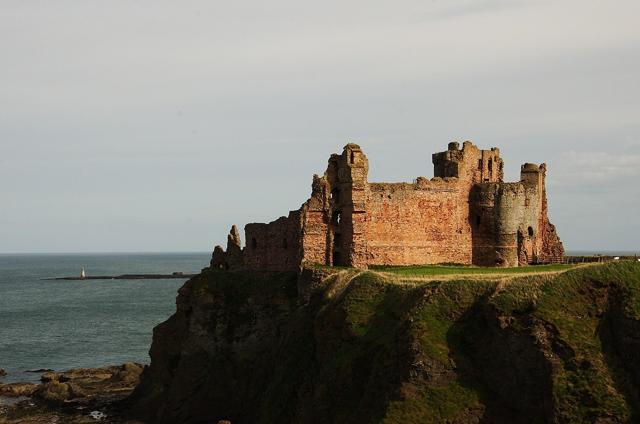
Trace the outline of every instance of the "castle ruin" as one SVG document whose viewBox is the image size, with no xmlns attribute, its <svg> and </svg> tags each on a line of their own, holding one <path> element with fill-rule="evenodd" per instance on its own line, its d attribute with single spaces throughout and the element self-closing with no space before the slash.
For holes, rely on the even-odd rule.
<svg viewBox="0 0 640 424">
<path fill-rule="evenodd" d="M 559 262 L 564 257 L 564 249 L 554 227 L 548 219 L 545 183 L 546 165 L 523 164 L 520 182 L 503 183 L 503 164 L 499 149 L 482 150 L 466 140 L 461 147 L 457 142 L 449 143 L 447 150 L 433 155 L 434 178 L 419 177 L 412 183 L 374 183 L 368 181 L 368 159 L 357 144 L 347 144 L 341 154 L 332 154 L 323 177 L 314 174 L 311 197 L 300 208 L 270 223 L 252 223 L 245 226 L 246 247 L 242 248 L 239 231 L 234 225 L 228 237 L 226 251 L 220 246 L 215 246 L 210 266 L 215 269 L 244 269 L 258 271 L 275 271 L 298 270 L 304 263 L 365 268 L 372 265 L 413 265 L 449 263 L 506 267 Z"/>
</svg>

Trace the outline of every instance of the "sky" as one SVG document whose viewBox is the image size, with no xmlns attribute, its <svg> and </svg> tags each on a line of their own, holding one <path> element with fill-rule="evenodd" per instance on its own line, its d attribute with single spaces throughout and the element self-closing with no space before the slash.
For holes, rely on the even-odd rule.
<svg viewBox="0 0 640 424">
<path fill-rule="evenodd" d="M 350 141 L 360 144 L 370 160 L 369 181 L 411 181 L 418 176 L 433 176 L 431 154 L 445 149 L 449 141 L 471 140 L 481 148 L 499 147 L 505 162 L 505 180 L 518 180 L 522 162 L 546 162 L 550 217 L 568 250 L 640 250 L 640 3 L 636 0 L 473 0 L 341 1 L 303 2 L 296 0 L 247 1 L 85 0 L 2 0 L 0 11 L 0 252 L 81 252 L 210 251 L 215 244 L 225 244 L 230 225 L 271 221 L 297 208 L 310 196 L 312 175 L 325 171 L 328 157 Z"/>
</svg>

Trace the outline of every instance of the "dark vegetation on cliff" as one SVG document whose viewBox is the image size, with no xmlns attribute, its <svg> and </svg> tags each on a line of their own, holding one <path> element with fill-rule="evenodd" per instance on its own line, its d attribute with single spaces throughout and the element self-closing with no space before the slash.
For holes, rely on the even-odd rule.
<svg viewBox="0 0 640 424">
<path fill-rule="evenodd" d="M 640 414 L 640 264 L 627 262 L 573 269 L 566 272 L 472 280 L 471 276 L 457 280 L 420 282 L 403 280 L 403 276 L 343 269 L 318 281 L 321 270 L 307 270 L 299 277 L 293 273 L 263 275 L 226 272 L 205 272 L 186 283 L 179 293 L 177 313 L 155 329 L 151 363 L 131 400 L 134 410 L 153 423 L 210 423 L 223 418 L 235 423 L 371 423 L 446 423 L 639 422 Z M 298 285 L 316 285 L 308 302 L 299 300 Z"/>
</svg>

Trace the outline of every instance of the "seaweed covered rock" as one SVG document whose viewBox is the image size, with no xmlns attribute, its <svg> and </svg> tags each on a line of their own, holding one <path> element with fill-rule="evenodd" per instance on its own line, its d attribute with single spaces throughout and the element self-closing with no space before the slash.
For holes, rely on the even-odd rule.
<svg viewBox="0 0 640 424">
<path fill-rule="evenodd" d="M 37 388 L 37 384 L 22 382 L 16 382 L 14 383 L 0 384 L 0 396 L 11 397 L 17 397 L 30 396 L 34 393 Z"/>
</svg>

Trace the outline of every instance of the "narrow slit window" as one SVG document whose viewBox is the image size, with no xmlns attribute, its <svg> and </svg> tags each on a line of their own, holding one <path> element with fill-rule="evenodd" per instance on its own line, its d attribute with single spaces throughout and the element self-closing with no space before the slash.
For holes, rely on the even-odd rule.
<svg viewBox="0 0 640 424">
<path fill-rule="evenodd" d="M 341 221 L 341 211 L 337 211 L 334 213 L 333 220 L 335 225 L 340 225 Z"/>
</svg>

